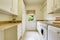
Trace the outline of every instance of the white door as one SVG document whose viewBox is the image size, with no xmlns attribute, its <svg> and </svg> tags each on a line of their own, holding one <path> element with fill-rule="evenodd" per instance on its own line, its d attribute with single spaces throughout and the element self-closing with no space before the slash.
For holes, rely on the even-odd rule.
<svg viewBox="0 0 60 40">
<path fill-rule="evenodd" d="M 27 19 L 26 17 L 27 21 L 26 25 L 27 25 L 26 29 L 29 30 L 36 30 L 36 19 L 35 14 L 31 14 L 27 14 Z M 30 16 L 31 15 L 35 16 L 31 19 L 29 18 Z"/>
</svg>

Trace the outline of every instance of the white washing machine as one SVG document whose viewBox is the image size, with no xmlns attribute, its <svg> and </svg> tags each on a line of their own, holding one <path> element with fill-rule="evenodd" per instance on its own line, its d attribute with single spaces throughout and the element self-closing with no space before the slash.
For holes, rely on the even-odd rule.
<svg viewBox="0 0 60 40">
<path fill-rule="evenodd" d="M 44 23 L 37 22 L 37 28 L 38 32 L 40 35 L 40 39 L 43 40 L 48 40 L 48 36 L 47 38 L 48 34 L 48 29 L 47 24 L 42 24 Z"/>
</svg>

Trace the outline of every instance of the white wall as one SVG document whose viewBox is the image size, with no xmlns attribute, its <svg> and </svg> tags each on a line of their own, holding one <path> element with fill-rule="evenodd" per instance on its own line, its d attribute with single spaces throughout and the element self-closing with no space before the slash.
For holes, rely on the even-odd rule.
<svg viewBox="0 0 60 40">
<path fill-rule="evenodd" d="M 27 21 L 26 26 L 26 30 L 36 30 L 36 26 L 37 28 L 36 24 L 36 20 L 35 16 L 37 15 L 33 14 L 27 14 Z M 28 21 L 28 16 L 30 15 L 34 15 L 34 20 L 32 21 Z"/>
<path fill-rule="evenodd" d="M 26 5 L 26 10 L 35 10 L 36 18 L 36 20 L 40 20 L 43 19 L 43 13 L 41 11 L 41 5 L 40 4 L 38 5 Z"/>
<path fill-rule="evenodd" d="M 25 6 L 23 2 L 23 0 L 22 1 L 22 31 L 23 29 L 22 34 L 24 34 L 26 25 L 26 13 Z"/>
<path fill-rule="evenodd" d="M 0 14 L 0 21 L 11 21 L 12 20 L 12 16 L 1 13 Z"/>
<path fill-rule="evenodd" d="M 26 25 L 27 23 L 26 30 L 36 30 L 36 26 L 37 28 L 36 24 L 36 20 L 42 20 L 43 18 L 43 14 L 40 9 L 41 9 L 41 5 L 26 5 L 26 10 L 35 10 L 35 19 L 37 19 L 31 22 L 27 21 Z"/>
</svg>

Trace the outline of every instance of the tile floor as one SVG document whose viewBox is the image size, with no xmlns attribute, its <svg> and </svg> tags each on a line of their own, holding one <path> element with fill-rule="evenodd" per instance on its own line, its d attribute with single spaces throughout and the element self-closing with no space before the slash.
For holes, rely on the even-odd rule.
<svg viewBox="0 0 60 40">
<path fill-rule="evenodd" d="M 24 40 L 40 40 L 40 37 L 38 33 L 39 32 L 30 31 L 26 32 L 26 33 L 24 37 Z"/>
</svg>

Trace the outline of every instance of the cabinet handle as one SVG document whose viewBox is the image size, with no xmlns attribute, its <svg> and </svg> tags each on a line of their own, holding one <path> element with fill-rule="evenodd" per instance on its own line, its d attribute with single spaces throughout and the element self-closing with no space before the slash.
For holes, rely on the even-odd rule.
<svg viewBox="0 0 60 40">
<path fill-rule="evenodd" d="M 60 32 L 57 32 L 57 34 L 60 34 Z"/>
</svg>

